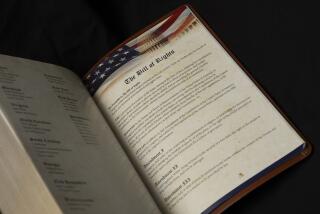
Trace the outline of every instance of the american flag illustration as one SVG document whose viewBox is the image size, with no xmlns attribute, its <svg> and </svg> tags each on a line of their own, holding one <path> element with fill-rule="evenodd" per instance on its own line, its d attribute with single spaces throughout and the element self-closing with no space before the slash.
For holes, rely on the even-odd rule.
<svg viewBox="0 0 320 214">
<path fill-rule="evenodd" d="M 85 84 L 87 88 L 91 94 L 94 94 L 99 87 L 104 81 L 106 79 L 115 71 L 123 65 L 139 55 L 139 52 L 134 49 L 129 47 L 125 45 L 114 52 L 97 65 L 95 69 L 85 76 L 84 81 Z"/>
<path fill-rule="evenodd" d="M 167 19 L 136 38 L 130 41 L 126 44 L 113 52 L 103 59 L 88 73 L 87 73 L 83 79 L 84 83 L 92 96 L 108 77 L 114 72 L 122 66 L 129 62 L 140 55 L 151 52 L 164 46 L 171 41 L 180 37 L 191 30 L 197 25 L 198 21 L 189 8 L 184 6 L 179 8 L 170 15 Z"/>
</svg>

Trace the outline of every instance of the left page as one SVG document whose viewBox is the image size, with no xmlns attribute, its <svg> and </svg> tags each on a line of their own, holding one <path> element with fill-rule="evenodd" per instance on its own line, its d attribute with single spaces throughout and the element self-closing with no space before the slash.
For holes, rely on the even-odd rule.
<svg viewBox="0 0 320 214">
<path fill-rule="evenodd" d="M 104 119 L 78 77 L 70 71 L 64 68 L 44 63 L 19 58 L 0 55 L 0 99 L 1 121 L 5 121 L 8 128 L 17 137 L 17 141 L 11 143 L 23 148 L 33 162 L 34 166 L 63 213 L 71 214 L 134 213 L 160 213 L 156 205 Z M 12 158 L 11 164 L 19 168 Z M 4 208 L 4 202 L 0 200 L 0 205 Z M 29 180 L 28 175 L 21 180 Z M 18 200 L 11 203 L 18 205 Z M 1 147 L 3 151 L 5 154 L 5 147 Z M 34 188 L 31 186 L 22 188 Z"/>
</svg>

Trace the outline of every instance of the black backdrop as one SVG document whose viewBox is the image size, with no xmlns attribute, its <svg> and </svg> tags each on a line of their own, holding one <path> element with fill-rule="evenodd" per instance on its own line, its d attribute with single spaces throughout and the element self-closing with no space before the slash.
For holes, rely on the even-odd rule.
<svg viewBox="0 0 320 214">
<path fill-rule="evenodd" d="M 305 161 L 281 174 L 253 192 L 225 212 L 228 213 L 319 213 L 320 176 L 319 171 L 320 156 L 317 146 L 320 140 L 319 127 L 320 116 L 318 103 L 320 90 L 319 73 L 320 66 L 319 41 L 319 25 L 320 17 L 317 5 L 313 2 L 303 1 L 298 2 L 273 0 L 265 1 L 248 0 L 236 1 L 208 1 L 189 1 L 200 14 L 239 58 L 253 75 L 265 88 L 299 128 L 315 146 L 315 150 L 312 156 Z M 59 0 L 0 0 L 0 53 L 44 61 L 68 67 L 80 75 L 84 74 L 102 55 L 136 31 L 182 4 L 187 2 L 174 0 L 160 1 L 111 1 Z"/>
</svg>

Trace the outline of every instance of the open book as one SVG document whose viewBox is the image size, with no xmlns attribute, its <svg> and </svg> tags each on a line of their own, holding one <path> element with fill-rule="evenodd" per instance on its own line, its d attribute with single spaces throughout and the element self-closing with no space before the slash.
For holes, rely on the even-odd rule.
<svg viewBox="0 0 320 214">
<path fill-rule="evenodd" d="M 184 5 L 118 46 L 104 57 L 81 79 L 66 68 L 40 62 L 0 55 L 0 208 L 3 214 L 94 214 L 117 213 L 147 214 L 166 213 L 178 214 L 219 213 L 246 194 L 272 177 L 310 154 L 311 147 L 249 74 L 212 31 L 189 6 Z"/>
</svg>

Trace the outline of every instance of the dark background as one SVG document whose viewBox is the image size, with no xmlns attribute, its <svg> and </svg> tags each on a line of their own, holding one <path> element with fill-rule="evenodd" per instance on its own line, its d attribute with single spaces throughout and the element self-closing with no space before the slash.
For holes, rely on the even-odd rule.
<svg viewBox="0 0 320 214">
<path fill-rule="evenodd" d="M 0 53 L 48 62 L 68 67 L 80 75 L 84 74 L 102 55 L 132 34 L 184 3 L 191 3 L 198 12 L 208 23 L 253 75 L 271 95 L 297 126 L 314 145 L 314 151 L 311 157 L 281 174 L 253 192 L 231 207 L 225 213 L 260 213 L 319 213 L 320 182 L 318 145 L 320 141 L 319 126 L 320 117 L 319 108 L 320 77 L 319 72 L 320 66 L 319 41 L 319 7 L 314 2 L 302 1 L 280 1 L 276 0 L 262 1 L 253 0 L 249 1 L 182 1 L 169 0 L 165 1 L 108 1 L 62 0 L 23 0 L 0 1 Z"/>
</svg>

